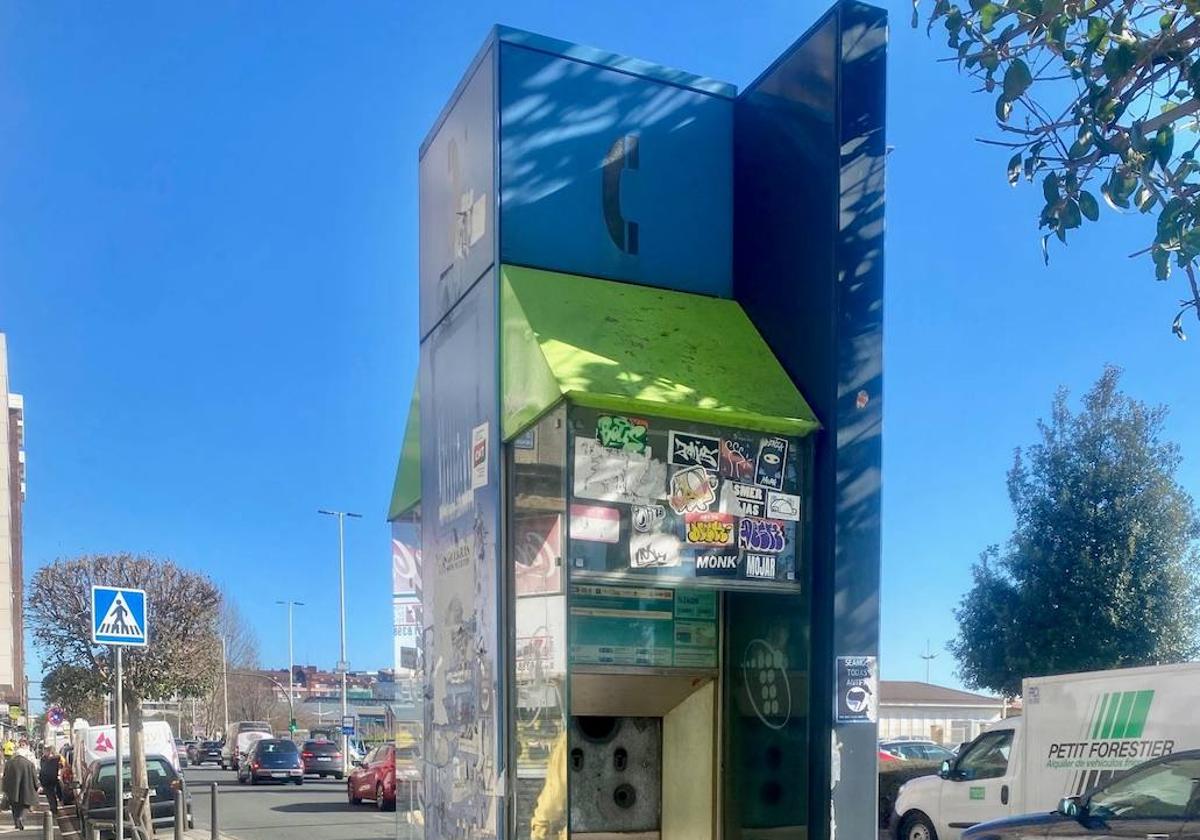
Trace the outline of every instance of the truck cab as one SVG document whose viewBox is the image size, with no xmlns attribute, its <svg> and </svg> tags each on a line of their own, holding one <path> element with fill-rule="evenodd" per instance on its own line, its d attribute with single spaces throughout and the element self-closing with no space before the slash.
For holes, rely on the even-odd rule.
<svg viewBox="0 0 1200 840">
<path fill-rule="evenodd" d="M 1020 763 L 1018 759 L 1024 719 L 1018 717 L 995 722 L 964 748 L 954 760 L 944 762 L 940 773 L 911 780 L 902 786 L 897 797 L 892 823 L 895 840 L 959 840 L 963 830 L 979 823 L 1015 814 L 1014 805 L 1020 801 Z"/>
</svg>

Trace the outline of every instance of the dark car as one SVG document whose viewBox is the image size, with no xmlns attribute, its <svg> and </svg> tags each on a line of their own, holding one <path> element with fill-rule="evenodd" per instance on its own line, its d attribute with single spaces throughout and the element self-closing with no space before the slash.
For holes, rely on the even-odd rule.
<svg viewBox="0 0 1200 840">
<path fill-rule="evenodd" d="M 192 764 L 198 766 L 208 763 L 221 764 L 221 741 L 207 740 L 191 745 L 189 749 L 189 759 Z"/>
<path fill-rule="evenodd" d="M 956 753 L 932 741 L 922 740 L 889 740 L 880 742 L 880 749 L 905 760 L 934 762 L 939 764 L 944 761 L 953 759 Z"/>
<path fill-rule="evenodd" d="M 272 738 L 264 738 L 255 742 L 250 749 L 245 760 L 239 763 L 238 774 L 238 783 L 256 784 L 267 781 L 276 781 L 282 783 L 293 782 L 298 785 L 302 785 L 304 770 L 299 750 L 292 741 Z"/>
<path fill-rule="evenodd" d="M 1139 840 L 1200 840 L 1200 749 L 1171 755 L 1142 764 L 1094 788 L 1082 796 L 1065 798 L 1055 812 L 1027 815 L 983 823 L 964 831 L 963 840 L 1030 840 L 1034 838 L 1127 838 Z"/>
<path fill-rule="evenodd" d="M 105 759 L 94 762 L 87 767 L 76 807 L 80 819 L 82 836 L 91 838 L 91 827 L 93 823 L 111 822 L 115 819 L 116 759 Z M 193 827 L 191 801 L 184 780 L 165 757 L 148 756 L 146 763 L 152 822 L 156 831 L 172 828 L 175 818 L 175 793 L 184 790 L 188 828 Z M 131 786 L 130 761 L 124 759 L 124 797 L 128 799 Z M 111 831 L 103 831 L 101 838 L 114 836 Z"/>
<path fill-rule="evenodd" d="M 342 753 L 338 745 L 331 741 L 318 739 L 304 742 L 301 749 L 301 757 L 305 774 L 323 777 L 332 776 L 338 780 L 344 779 L 345 765 Z"/>
</svg>

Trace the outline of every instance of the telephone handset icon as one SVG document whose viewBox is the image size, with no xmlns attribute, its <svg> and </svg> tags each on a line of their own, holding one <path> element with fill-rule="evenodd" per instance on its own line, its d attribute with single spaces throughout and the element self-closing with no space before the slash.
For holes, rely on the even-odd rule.
<svg viewBox="0 0 1200 840">
<path fill-rule="evenodd" d="M 602 174 L 602 201 L 605 223 L 611 239 L 620 250 L 631 255 L 638 255 L 639 237 L 638 223 L 627 220 L 622 216 L 620 198 L 622 171 L 627 168 L 635 171 L 639 168 L 638 135 L 630 134 L 619 138 L 612 144 L 604 158 Z"/>
</svg>

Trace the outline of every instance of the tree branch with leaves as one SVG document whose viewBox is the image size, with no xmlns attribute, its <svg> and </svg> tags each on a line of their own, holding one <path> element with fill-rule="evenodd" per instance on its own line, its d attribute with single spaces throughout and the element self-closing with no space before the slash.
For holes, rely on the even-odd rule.
<svg viewBox="0 0 1200 840">
<path fill-rule="evenodd" d="M 1197 116 L 1200 111 L 1200 19 L 1200 0 L 970 0 L 964 5 L 936 0 L 928 19 L 927 33 L 940 23 L 960 70 L 981 83 L 979 90 L 995 96 L 996 125 L 1000 138 L 982 141 L 1011 150 L 1007 178 L 1014 187 L 1022 179 L 1041 182 L 1044 204 L 1039 216 L 1043 257 L 1048 264 L 1050 235 L 1066 244 L 1069 232 L 1100 218 L 1098 194 L 1114 211 L 1158 214 L 1155 234 L 1146 247 L 1131 256 L 1149 255 L 1157 281 L 1167 281 L 1176 267 L 1185 277 L 1171 330 L 1183 339 L 1185 316 L 1200 318 L 1200 163 L 1195 158 L 1200 145 Z M 920 0 L 914 0 L 913 27 L 918 26 Z"/>
</svg>

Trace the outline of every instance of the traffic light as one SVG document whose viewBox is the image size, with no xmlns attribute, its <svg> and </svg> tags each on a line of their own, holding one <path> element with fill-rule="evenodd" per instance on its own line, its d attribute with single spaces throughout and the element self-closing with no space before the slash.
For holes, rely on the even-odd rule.
<svg viewBox="0 0 1200 840">
<path fill-rule="evenodd" d="M 289 725 L 289 732 L 294 734 L 298 730 L 297 722 L 295 718 L 291 718 Z"/>
</svg>

